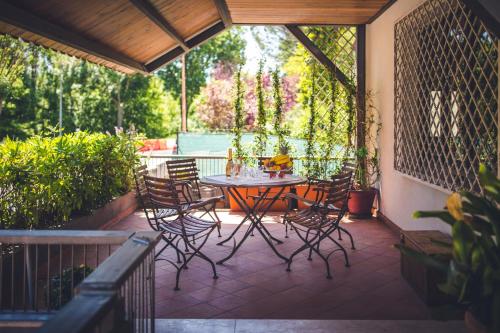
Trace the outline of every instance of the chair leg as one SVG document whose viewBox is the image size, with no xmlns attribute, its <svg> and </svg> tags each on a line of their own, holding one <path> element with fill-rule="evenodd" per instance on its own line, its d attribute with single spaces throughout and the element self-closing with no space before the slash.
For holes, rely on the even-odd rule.
<svg viewBox="0 0 500 333">
<path fill-rule="evenodd" d="M 309 249 L 309 254 L 307 260 L 312 261 L 312 251 L 313 251 L 311 247 Z M 310 232 L 310 230 L 308 230 L 306 236 L 306 240 L 308 239 Z"/>
<path fill-rule="evenodd" d="M 342 240 L 341 231 L 339 227 L 338 230 L 338 240 Z"/>
<path fill-rule="evenodd" d="M 217 214 L 215 208 L 215 204 L 212 209 L 213 209 L 213 213 L 215 217 L 217 223 L 217 227 L 218 235 L 219 238 L 222 237 L 221 232 L 221 221 Z"/>
<path fill-rule="evenodd" d="M 341 231 L 345 233 L 350 237 L 351 245 L 351 249 L 355 250 L 356 249 L 355 246 L 353 238 L 351 234 L 348 230 L 344 228 L 339 225 L 338 228 L 339 228 L 339 232 Z"/>
<path fill-rule="evenodd" d="M 318 254 L 318 255 L 325 263 L 327 271 L 327 276 L 326 274 L 327 279 L 332 279 L 332 276 L 330 271 L 330 267 L 329 263 L 328 258 L 324 257 L 321 253 L 315 246 L 317 244 L 313 244 L 310 248 L 315 252 Z M 319 240 L 318 241 L 319 243 Z"/>
<path fill-rule="evenodd" d="M 209 235 L 212 233 L 213 229 L 206 235 L 206 236 L 204 241 L 203 241 L 201 246 L 196 250 L 194 249 L 196 248 L 192 247 L 196 252 L 195 253 L 194 255 L 197 256 L 206 261 L 211 265 L 213 273 L 213 279 L 218 279 L 218 276 L 216 271 L 216 267 L 213 261 L 201 251 L 201 247 L 205 244 L 208 239 Z"/>
<path fill-rule="evenodd" d="M 299 237 L 305 244 L 295 251 L 294 252 L 290 257 L 288 262 L 287 271 L 291 271 L 291 264 L 294 257 L 298 254 L 305 250 L 311 246 L 310 242 L 316 239 L 317 235 L 310 241 L 309 241 L 299 233 L 299 231 L 295 228 L 293 224 L 291 224 L 291 227 L 292 229 Z M 309 231 L 306 233 L 309 234 Z"/>
<path fill-rule="evenodd" d="M 344 247 L 333 238 L 331 236 L 327 235 L 326 237 L 327 237 L 335 243 L 343 253 L 344 255 L 345 263 L 345 267 L 350 267 L 350 262 L 349 264 L 348 256 L 347 252 Z M 332 254 L 334 252 L 333 250 Z"/>
</svg>

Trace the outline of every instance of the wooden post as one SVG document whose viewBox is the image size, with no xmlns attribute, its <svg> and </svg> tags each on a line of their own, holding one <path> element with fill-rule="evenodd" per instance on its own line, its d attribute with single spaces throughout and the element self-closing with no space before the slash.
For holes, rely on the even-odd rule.
<svg viewBox="0 0 500 333">
<path fill-rule="evenodd" d="M 356 148 L 358 149 L 365 146 L 365 140 L 366 132 L 365 134 L 366 108 L 365 97 L 366 93 L 365 72 L 365 49 L 366 29 L 366 25 L 358 25 L 356 30 L 357 68 L 356 110 Z M 358 162 L 363 169 L 366 165 L 366 160 L 358 161 Z"/>
<path fill-rule="evenodd" d="M 181 131 L 183 132 L 187 132 L 187 109 L 186 88 L 186 56 L 184 53 L 181 58 L 182 65 L 181 74 Z"/>
</svg>

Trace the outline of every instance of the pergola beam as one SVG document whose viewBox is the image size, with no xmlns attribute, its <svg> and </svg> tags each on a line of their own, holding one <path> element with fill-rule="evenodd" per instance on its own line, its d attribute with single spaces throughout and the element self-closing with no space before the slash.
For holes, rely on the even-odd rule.
<svg viewBox="0 0 500 333">
<path fill-rule="evenodd" d="M 190 39 L 185 42 L 189 50 L 201 44 L 206 41 L 215 36 L 219 33 L 225 30 L 225 24 L 221 21 L 196 35 Z M 149 73 L 167 64 L 186 52 L 180 47 L 176 47 L 158 58 L 146 64 L 146 68 Z"/>
<path fill-rule="evenodd" d="M 8 3 L 0 1 L 0 20 L 11 25 L 68 46 L 91 55 L 95 56 L 120 66 L 128 68 L 134 71 L 138 71 L 142 73 L 146 72 L 144 65 L 123 54 L 118 52 L 106 45 L 99 42 L 88 39 L 84 37 L 80 34 L 52 23 Z"/>
<path fill-rule="evenodd" d="M 189 49 L 181 35 L 177 32 L 156 8 L 147 0 L 129 0 L 133 5 L 145 15 L 160 28 L 165 32 L 173 39 L 186 51 Z"/>
<path fill-rule="evenodd" d="M 355 89 L 351 82 L 345 74 L 318 48 L 318 46 L 311 41 L 298 26 L 294 25 L 284 25 L 297 39 L 306 49 L 310 51 L 313 56 L 322 64 L 331 71 L 338 81 L 345 87 L 354 93 Z"/>
<path fill-rule="evenodd" d="M 394 4 L 397 0 L 391 0 L 381 7 L 377 13 L 370 18 L 366 24 L 371 24 Z"/>
<path fill-rule="evenodd" d="M 223 23 L 226 28 L 230 27 L 232 24 L 232 19 L 230 14 L 229 9 L 225 0 L 214 0 L 214 2 L 221 17 Z"/>
</svg>

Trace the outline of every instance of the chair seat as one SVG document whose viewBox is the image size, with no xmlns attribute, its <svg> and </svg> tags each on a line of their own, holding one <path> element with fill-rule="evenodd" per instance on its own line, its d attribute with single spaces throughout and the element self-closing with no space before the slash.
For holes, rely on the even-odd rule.
<svg viewBox="0 0 500 333">
<path fill-rule="evenodd" d="M 183 235 L 182 227 L 184 226 L 185 230 L 185 236 L 191 236 L 196 235 L 205 231 L 215 226 L 217 223 L 214 221 L 205 220 L 191 215 L 186 215 L 177 218 L 177 219 L 161 224 L 160 228 L 166 232 L 175 235 Z"/>
<path fill-rule="evenodd" d="M 316 230 L 325 228 L 330 226 L 334 219 L 325 216 L 325 215 L 311 209 L 307 209 L 293 213 L 289 213 L 285 218 L 286 222 L 293 223 L 299 225 L 308 229 L 316 229 Z"/>
</svg>

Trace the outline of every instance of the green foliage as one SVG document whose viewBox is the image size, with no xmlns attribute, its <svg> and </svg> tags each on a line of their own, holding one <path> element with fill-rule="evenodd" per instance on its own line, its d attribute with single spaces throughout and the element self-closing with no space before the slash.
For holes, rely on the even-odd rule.
<svg viewBox="0 0 500 333">
<path fill-rule="evenodd" d="M 246 155 L 242 145 L 242 134 L 245 122 L 243 109 L 244 107 L 243 103 L 244 101 L 244 91 L 242 86 L 241 69 L 241 65 L 237 71 L 235 75 L 235 81 L 234 104 L 234 123 L 233 132 L 234 136 L 233 141 L 233 147 L 235 148 L 234 157 L 237 159 L 246 157 Z"/>
<path fill-rule="evenodd" d="M 29 58 L 11 89 L 6 101 L 3 112 L 0 116 L 0 139 L 7 136 L 20 139 L 44 132 L 58 123 L 58 115 L 60 90 L 59 86 L 61 77 L 63 78 L 63 128 L 66 133 L 79 129 L 95 132 L 111 132 L 118 123 L 119 108 L 123 111 L 122 126 L 127 127 L 133 124 L 140 132 L 150 137 L 159 137 L 174 133 L 176 129 L 162 127 L 164 116 L 167 111 L 164 101 L 168 96 L 160 79 L 156 76 L 126 75 L 118 73 L 113 70 L 38 47 L 32 46 L 25 51 Z"/>
<path fill-rule="evenodd" d="M 257 100 L 257 116 L 256 121 L 254 143 L 253 152 L 255 156 L 264 156 L 266 149 L 268 139 L 267 124 L 267 113 L 265 103 L 265 99 L 263 85 L 263 73 L 264 61 L 261 59 L 259 63 L 259 67 L 256 76 L 256 88 L 255 92 Z"/>
<path fill-rule="evenodd" d="M 13 87 L 14 84 L 18 79 L 23 70 L 28 58 L 26 54 L 29 47 L 28 44 L 24 43 L 17 39 L 12 38 L 6 35 L 0 35 L 0 115 L 2 114 L 4 102 Z"/>
<path fill-rule="evenodd" d="M 50 283 L 50 308 L 54 310 L 60 309 L 72 299 L 73 292 L 72 288 L 76 288 L 84 279 L 84 278 L 89 275 L 94 271 L 90 266 L 81 265 L 77 267 L 69 268 L 63 270 L 62 275 L 57 275 L 51 278 Z M 45 291 L 46 295 L 45 300 L 49 291 L 47 287 Z"/>
<path fill-rule="evenodd" d="M 356 177 L 356 186 L 364 190 L 371 189 L 380 178 L 379 154 L 378 139 L 381 128 L 378 111 L 373 102 L 373 92 L 369 91 L 366 93 L 365 100 L 366 110 L 365 119 L 359 124 L 361 127 L 361 131 L 365 137 L 365 145 L 357 149 L 355 153 L 357 161 Z"/>
<path fill-rule="evenodd" d="M 25 141 L 6 139 L 0 144 L 0 188 L 3 192 L 0 198 L 0 228 L 5 229 L 19 228 L 23 229 L 57 227 L 70 221 L 73 216 L 90 213 L 94 209 L 99 208 L 114 198 L 127 192 L 131 187 L 131 170 L 138 161 L 136 151 L 136 140 L 133 134 L 117 133 L 117 135 L 91 134 L 84 132 L 77 132 L 53 138 L 49 137 L 35 136 Z"/>
<path fill-rule="evenodd" d="M 195 48 L 186 55 L 186 76 L 187 102 L 188 108 L 199 93 L 202 87 L 205 86 L 211 69 L 218 63 L 225 63 L 234 66 L 241 65 L 244 61 L 244 52 L 246 43 L 242 35 L 242 29 L 239 27 L 234 27 L 225 32 Z M 178 60 L 164 68 L 159 70 L 157 75 L 164 81 L 166 90 L 171 92 L 176 99 L 180 99 L 181 89 L 181 62 Z"/>
<path fill-rule="evenodd" d="M 454 193 L 448 198 L 446 211 L 417 212 L 413 215 L 418 218 L 438 218 L 452 227 L 452 244 L 438 243 L 452 250 L 453 258 L 448 262 L 444 262 L 406 247 L 397 245 L 401 251 L 418 259 L 427 264 L 447 272 L 447 281 L 439 287 L 444 292 L 455 297 L 459 305 L 468 308 L 478 320 L 488 327 L 491 332 L 500 332 L 500 188 L 500 180 L 481 164 L 479 174 L 483 194 L 477 194 L 470 192 Z"/>
<path fill-rule="evenodd" d="M 272 73 L 273 91 L 274 108 L 273 119 L 273 124 L 274 134 L 277 138 L 274 150 L 276 154 L 280 153 L 283 150 L 290 151 L 290 145 L 286 138 L 290 135 L 290 131 L 283 121 L 284 120 L 283 109 L 282 92 L 280 86 L 280 77 L 279 70 L 277 69 Z"/>
<path fill-rule="evenodd" d="M 353 158 L 354 153 L 353 149 L 355 136 L 354 124 L 356 109 L 354 91 L 335 81 L 328 69 L 315 60 L 303 46 L 299 44 L 294 50 L 293 55 L 289 57 L 283 68 L 287 76 L 296 75 L 300 78 L 297 87 L 299 92 L 297 97 L 299 104 L 286 117 L 290 126 L 291 136 L 304 136 L 303 129 L 310 126 L 310 114 L 309 109 L 313 74 L 315 70 L 315 139 L 314 155 L 315 161 L 310 163 L 308 171 L 320 177 L 327 177 L 336 171 L 340 160 Z M 335 64 L 348 78 L 351 83 L 348 87 L 355 86 L 356 69 L 355 56 L 355 27 L 325 26 L 301 27 L 304 32 Z"/>
<path fill-rule="evenodd" d="M 306 130 L 304 134 L 304 139 L 306 139 L 306 147 L 305 151 L 306 155 L 306 159 L 304 162 L 304 167 L 306 171 L 307 176 L 312 177 L 318 177 L 318 164 L 316 160 L 316 148 L 315 144 L 316 140 L 317 122 L 316 97 L 316 69 L 314 64 L 313 69 L 311 83 L 311 87 L 308 106 L 309 112 L 309 116 L 307 125 Z"/>
</svg>

